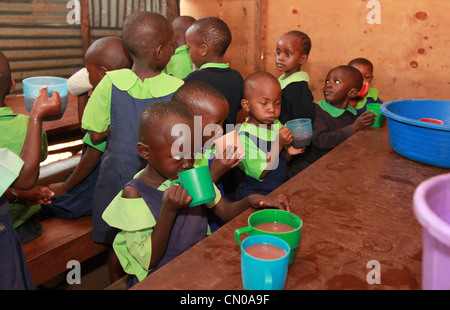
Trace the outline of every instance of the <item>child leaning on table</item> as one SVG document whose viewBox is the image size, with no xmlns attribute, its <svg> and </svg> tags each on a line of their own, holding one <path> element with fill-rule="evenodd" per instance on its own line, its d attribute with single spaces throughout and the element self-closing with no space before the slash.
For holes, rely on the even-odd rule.
<svg viewBox="0 0 450 310">
<path fill-rule="evenodd" d="M 344 65 L 333 68 L 328 72 L 323 90 L 325 100 L 316 103 L 316 117 L 313 123 L 313 135 L 311 145 L 307 147 L 305 151 L 301 156 L 297 156 L 292 162 L 290 168 L 292 176 L 296 174 L 304 169 L 337 146 L 356 132 L 369 126 L 374 123 L 375 115 L 371 111 L 367 111 L 358 116 L 356 110 L 349 104 L 351 99 L 355 98 L 358 94 L 363 84 L 363 78 L 361 73 L 354 67 Z"/>
<path fill-rule="evenodd" d="M 224 95 L 228 102 L 229 106 L 229 112 L 225 120 L 224 125 L 225 131 L 227 124 L 235 125 L 238 112 L 241 107 L 240 102 L 243 95 L 243 78 L 239 72 L 230 68 L 229 64 L 223 62 L 225 54 L 232 40 L 232 35 L 230 29 L 224 21 L 216 17 L 207 17 L 195 21 L 189 28 L 186 33 L 186 40 L 190 50 L 190 56 L 195 66 L 198 70 L 192 72 L 183 80 L 186 82 L 196 80 L 203 81 L 215 87 Z"/>
<path fill-rule="evenodd" d="M 304 148 L 294 149 L 291 145 L 293 138 L 292 134 L 288 128 L 282 125 L 278 119 L 281 107 L 281 88 L 279 83 L 273 75 L 267 72 L 256 72 L 248 76 L 244 83 L 244 99 L 242 99 L 242 107 L 249 115 L 248 120 L 243 123 L 238 130 L 238 134 L 245 149 L 246 153 L 245 158 L 240 162 L 238 167 L 244 172 L 243 178 L 236 190 L 236 199 L 241 199 L 251 194 L 267 194 L 274 190 L 288 180 L 289 176 L 287 163 L 293 153 L 290 151 L 302 152 Z M 288 147 L 289 154 L 284 150 Z"/>
<path fill-rule="evenodd" d="M 222 93 L 212 86 L 202 81 L 190 81 L 181 86 L 175 93 L 172 99 L 180 103 L 187 108 L 193 116 L 202 121 L 202 150 L 201 154 L 197 153 L 195 159 L 194 166 L 208 166 L 211 174 L 212 180 L 220 191 L 223 198 L 229 201 L 225 194 L 224 185 L 224 175 L 239 164 L 238 155 L 235 150 L 229 150 L 230 154 L 226 154 L 226 150 L 222 156 L 216 156 L 216 148 L 212 141 L 223 135 L 223 124 L 225 119 L 228 114 L 228 103 Z M 225 223 L 207 208 L 208 221 L 212 233 Z"/>
<path fill-rule="evenodd" d="M 53 92 L 51 98 L 47 98 L 47 89 L 43 88 L 30 113 L 26 136 L 19 156 L 7 148 L 0 148 L 0 247 L 1 251 L 0 258 L 0 290 L 30 290 L 35 288 L 27 263 L 22 250 L 22 245 L 14 228 L 10 213 L 10 209 L 7 196 L 5 192 L 7 188 L 22 189 L 28 189 L 34 186 L 37 180 L 39 173 L 39 164 L 41 155 L 42 133 L 42 122 L 44 117 L 57 116 L 61 111 L 60 99 L 57 93 Z"/>
<path fill-rule="evenodd" d="M 8 188 L 6 192 L 10 205 L 11 217 L 20 240 L 23 244 L 32 241 L 41 235 L 42 231 L 42 226 L 39 219 L 39 213 L 43 204 L 50 203 L 50 199 L 54 194 L 47 186 L 34 186 L 27 190 Z M 18 156 L 23 148 L 29 125 L 29 116 L 21 114 L 15 114 L 10 107 L 6 106 L 5 101 L 6 96 L 13 91 L 15 87 L 15 83 L 12 77 L 9 63 L 4 54 L 0 52 L 0 148 L 7 148 Z M 47 135 L 43 128 L 41 134 L 40 161 L 44 161 L 47 157 Z"/>
<path fill-rule="evenodd" d="M 284 72 L 278 79 L 282 88 L 281 111 L 279 118 L 280 122 L 285 123 L 290 120 L 300 118 L 309 118 L 312 122 L 315 117 L 315 108 L 313 96 L 308 86 L 309 76 L 307 72 L 300 70 L 306 62 L 309 56 L 311 48 L 311 40 L 305 33 L 298 31 L 291 31 L 284 34 L 277 43 L 276 52 L 276 64 L 277 68 L 280 72 Z"/>
<path fill-rule="evenodd" d="M 221 196 L 219 191 L 215 187 L 216 197 L 212 202 L 194 207 L 187 206 L 193 200 L 182 187 L 177 185 L 170 186 L 171 181 L 177 178 L 178 173 L 193 168 L 194 156 L 194 118 L 185 107 L 174 101 L 161 101 L 150 105 L 143 112 L 139 122 L 139 142 L 137 146 L 137 152 L 147 163 L 146 167 L 127 183 L 106 209 L 103 215 L 104 220 L 110 225 L 121 230 L 114 239 L 113 247 L 125 272 L 129 274 L 127 282 L 128 288 L 147 277 L 151 272 L 159 268 L 208 235 L 208 225 L 204 207 L 210 208 L 226 222 L 250 207 L 256 208 L 271 207 L 290 210 L 290 206 L 283 194 L 273 198 L 253 194 L 240 202 L 228 203 Z M 177 125 L 190 130 L 177 136 L 172 136 L 172 128 Z M 175 142 L 182 147 L 172 150 L 172 146 Z"/>
<path fill-rule="evenodd" d="M 49 188 L 56 194 L 51 200 L 51 204 L 43 205 L 40 215 L 41 219 L 51 217 L 74 219 L 92 214 L 92 202 L 94 191 L 98 176 L 100 160 L 106 146 L 106 140 L 96 144 L 91 141 L 89 132 L 87 132 L 83 140 L 82 156 L 77 166 L 72 173 L 70 173 L 64 182 L 49 184 Z M 126 50 L 120 37 L 109 36 L 98 39 L 87 49 L 85 56 L 85 65 L 86 75 L 76 74 L 70 78 L 68 84 L 73 86 L 68 90 L 77 89 L 77 85 L 90 85 L 94 89 L 105 75 L 109 71 L 132 67 L 132 58 Z M 84 106 L 78 111 L 82 115 L 84 110 Z M 79 94 L 81 96 L 85 94 Z"/>
<path fill-rule="evenodd" d="M 350 61 L 347 65 L 354 67 L 360 71 L 363 76 L 363 80 L 369 87 L 368 91 L 365 97 L 355 103 L 354 107 L 357 112 L 357 115 L 359 115 L 366 111 L 366 105 L 369 103 L 383 103 L 379 96 L 378 90 L 370 86 L 373 79 L 373 65 L 368 59 L 362 58 L 357 58 Z"/>
</svg>

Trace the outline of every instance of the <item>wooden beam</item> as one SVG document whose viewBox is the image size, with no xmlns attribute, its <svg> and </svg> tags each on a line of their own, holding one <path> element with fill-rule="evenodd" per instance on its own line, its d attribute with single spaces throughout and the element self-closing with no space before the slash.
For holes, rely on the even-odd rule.
<svg viewBox="0 0 450 310">
<path fill-rule="evenodd" d="M 89 10 L 89 0 L 81 0 L 80 3 L 81 9 L 80 7 L 81 13 L 80 11 L 81 19 L 81 34 L 82 38 L 83 54 L 85 54 L 91 43 L 90 25 Z"/>
<path fill-rule="evenodd" d="M 262 63 L 263 51 L 262 47 L 263 35 L 263 6 L 264 0 L 255 0 L 254 3 L 254 72 L 261 71 L 262 69 Z"/>
<path fill-rule="evenodd" d="M 167 0 L 167 19 L 171 22 L 180 14 L 179 9 L 179 0 Z"/>
</svg>

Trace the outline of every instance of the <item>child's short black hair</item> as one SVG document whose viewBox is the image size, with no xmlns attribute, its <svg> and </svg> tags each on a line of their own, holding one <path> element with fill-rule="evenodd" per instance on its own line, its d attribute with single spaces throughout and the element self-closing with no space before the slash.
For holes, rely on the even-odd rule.
<svg viewBox="0 0 450 310">
<path fill-rule="evenodd" d="M 193 117 L 189 110 L 181 104 L 172 100 L 170 101 L 164 100 L 166 101 L 159 101 L 151 104 L 145 108 L 140 117 L 138 131 L 138 137 L 140 142 L 144 141 L 147 134 L 161 134 L 156 127 L 160 122 L 172 116 L 176 116 L 180 118 L 189 122 L 193 122 Z"/>
<path fill-rule="evenodd" d="M 331 72 L 332 70 L 339 69 L 344 71 L 348 74 L 345 76 L 349 77 L 349 85 L 351 88 L 355 88 L 359 90 L 362 88 L 363 84 L 363 77 L 360 71 L 357 69 L 349 65 L 340 65 L 329 71 Z"/>
<path fill-rule="evenodd" d="M 265 87 L 260 85 L 255 85 L 256 80 L 264 79 L 267 81 L 271 81 L 276 84 L 279 85 L 279 81 L 278 80 L 275 76 L 268 72 L 264 71 L 259 71 L 257 72 L 251 73 L 244 81 L 243 90 L 244 94 L 244 98 L 248 98 L 249 93 L 255 90 L 260 89 L 260 87 Z M 280 92 L 281 90 L 281 85 L 280 87 Z"/>
<path fill-rule="evenodd" d="M 8 61 L 5 55 L 1 52 L 0 53 L 0 100 L 2 100 L 3 101 L 5 97 L 9 94 L 11 87 L 11 83 L 12 85 L 10 66 Z"/>
<path fill-rule="evenodd" d="M 126 17 L 123 24 L 122 35 L 124 44 L 126 48 L 131 55 L 139 58 L 144 56 L 149 50 L 166 42 L 170 36 L 173 36 L 173 31 L 170 22 L 162 15 L 158 13 L 145 11 L 138 11 Z"/>
<path fill-rule="evenodd" d="M 209 102 L 208 98 L 218 99 L 227 101 L 225 97 L 221 92 L 211 85 L 207 83 L 202 81 L 197 80 L 187 82 L 180 87 L 174 94 L 172 98 L 173 101 L 176 101 L 187 107 L 192 111 L 198 111 L 202 109 L 202 103 Z"/>
<path fill-rule="evenodd" d="M 225 54 L 232 40 L 232 35 L 230 29 L 224 21 L 217 17 L 207 17 L 205 18 L 199 19 L 193 23 L 191 27 L 195 31 L 196 35 L 199 39 L 216 53 L 221 56 Z"/>
<path fill-rule="evenodd" d="M 368 59 L 364 58 L 356 58 L 352 60 L 347 64 L 350 66 L 352 66 L 356 64 L 362 65 L 366 65 L 370 67 L 373 72 L 373 65 Z"/>
<path fill-rule="evenodd" d="M 311 41 L 311 40 L 308 35 L 300 31 L 295 30 L 285 33 L 288 35 L 293 35 L 298 37 L 301 41 L 303 49 L 303 53 L 307 54 L 308 55 L 310 54 L 311 46 L 312 46 Z"/>
</svg>

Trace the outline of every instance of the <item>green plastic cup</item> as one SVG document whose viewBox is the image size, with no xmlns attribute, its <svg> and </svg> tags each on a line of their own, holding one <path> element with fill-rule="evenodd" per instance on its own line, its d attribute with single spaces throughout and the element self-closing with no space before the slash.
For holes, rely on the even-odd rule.
<svg viewBox="0 0 450 310">
<path fill-rule="evenodd" d="M 375 112 L 377 115 L 374 122 L 371 126 L 372 127 L 382 127 L 382 126 L 384 122 L 385 116 L 381 113 L 380 109 L 381 103 L 370 103 L 366 104 L 366 110 L 368 111 L 372 110 L 374 114 Z"/>
<path fill-rule="evenodd" d="M 287 211 L 276 209 L 264 209 L 266 210 L 261 210 L 254 213 L 248 218 L 248 226 L 235 230 L 235 240 L 241 245 L 240 235 L 248 232 L 248 236 L 263 235 L 270 235 L 282 239 L 288 243 L 291 251 L 289 259 L 289 264 L 291 264 L 294 260 L 297 248 L 300 242 L 301 236 L 302 220 L 295 214 Z M 263 223 L 282 223 L 291 226 L 293 230 L 286 232 L 271 232 L 255 228 L 258 225 Z"/>
<path fill-rule="evenodd" d="M 206 203 L 214 200 L 216 195 L 208 166 L 203 166 L 190 169 L 179 173 L 178 175 L 178 179 L 171 182 L 170 186 L 176 183 L 180 184 L 183 188 L 187 190 L 188 195 L 192 197 L 192 202 L 188 205 L 192 207 Z"/>
</svg>

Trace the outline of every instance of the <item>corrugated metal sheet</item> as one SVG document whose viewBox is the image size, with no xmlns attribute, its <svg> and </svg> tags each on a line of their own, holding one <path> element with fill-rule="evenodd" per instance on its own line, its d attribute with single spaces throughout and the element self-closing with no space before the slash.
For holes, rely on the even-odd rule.
<svg viewBox="0 0 450 310">
<path fill-rule="evenodd" d="M 22 80 L 28 77 L 46 75 L 69 77 L 83 66 L 83 53 L 80 23 L 69 24 L 68 20 L 74 19 L 75 0 L 1 0 L 0 5 L 0 49 L 9 60 L 13 77 L 16 82 L 16 89 L 14 94 L 20 94 L 22 90 Z M 166 0 L 90 0 L 89 5 L 91 32 L 91 41 L 109 35 L 121 36 L 121 29 L 124 18 L 133 12 L 140 10 L 156 11 L 166 16 L 167 12 Z"/>
</svg>

